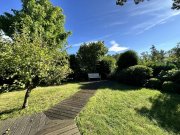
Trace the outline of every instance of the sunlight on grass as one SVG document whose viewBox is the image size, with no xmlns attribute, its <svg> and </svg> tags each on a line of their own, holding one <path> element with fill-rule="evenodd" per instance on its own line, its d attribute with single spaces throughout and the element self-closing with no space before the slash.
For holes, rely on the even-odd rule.
<svg viewBox="0 0 180 135">
<path fill-rule="evenodd" d="M 0 120 L 4 120 L 4 119 L 16 117 L 21 116 L 27 114 L 31 114 L 39 112 L 46 110 L 52 106 L 58 103 L 64 99 L 72 95 L 79 90 L 80 84 L 76 83 L 71 83 L 73 84 L 66 84 L 61 86 L 43 87 L 39 87 L 33 90 L 31 93 L 29 100 L 29 106 L 27 109 L 21 110 L 21 105 L 22 107 L 23 100 L 25 93 L 25 91 L 19 91 L 7 93 L 0 94 Z"/>
<path fill-rule="evenodd" d="M 163 94 L 158 91 L 142 88 L 136 89 L 132 87 L 118 84 L 117 83 L 113 83 L 106 87 L 102 88 L 98 90 L 94 97 L 92 97 L 87 105 L 83 111 L 79 115 L 76 119 L 79 128 L 82 134 L 89 135 L 139 135 L 139 134 L 144 135 L 162 135 L 175 134 L 179 134 L 180 129 L 179 124 L 180 126 L 180 95 L 175 95 Z"/>
</svg>

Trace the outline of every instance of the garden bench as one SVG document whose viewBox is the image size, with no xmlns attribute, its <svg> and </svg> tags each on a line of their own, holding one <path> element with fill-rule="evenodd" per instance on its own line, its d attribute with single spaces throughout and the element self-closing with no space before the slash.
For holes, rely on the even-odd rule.
<svg viewBox="0 0 180 135">
<path fill-rule="evenodd" d="M 101 77 L 99 73 L 88 73 L 88 76 L 89 80 L 92 79 L 100 79 L 101 81 Z"/>
</svg>

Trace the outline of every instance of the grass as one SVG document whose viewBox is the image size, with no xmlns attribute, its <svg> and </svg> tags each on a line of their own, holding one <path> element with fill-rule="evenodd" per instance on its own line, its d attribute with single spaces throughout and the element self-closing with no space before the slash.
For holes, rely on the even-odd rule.
<svg viewBox="0 0 180 135">
<path fill-rule="evenodd" d="M 111 83 L 105 85 L 96 92 L 95 96 L 91 98 L 87 105 L 84 109 L 79 115 L 76 119 L 79 128 L 81 133 L 85 135 L 159 135 L 180 134 L 180 95 L 172 94 L 168 94 L 162 93 L 156 90 L 152 90 L 144 88 L 139 88 L 127 86 L 111 82 Z"/>
<path fill-rule="evenodd" d="M 45 87 L 39 87 L 33 90 L 29 98 L 29 107 L 26 109 L 22 110 L 21 107 L 23 102 L 24 94 L 25 96 L 25 91 L 19 91 L 6 93 L 0 94 L 0 120 L 4 120 L 8 118 L 12 118 L 17 117 L 28 114 L 31 114 L 39 112 L 46 110 L 52 106 L 56 104 L 66 98 L 72 95 L 79 90 L 80 84 L 76 83 L 71 83 L 73 84 L 66 84 L 61 86 Z"/>
</svg>

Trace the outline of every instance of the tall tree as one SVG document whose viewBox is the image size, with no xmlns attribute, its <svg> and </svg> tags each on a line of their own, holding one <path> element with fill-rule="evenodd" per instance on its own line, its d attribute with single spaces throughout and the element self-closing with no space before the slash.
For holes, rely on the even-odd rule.
<svg viewBox="0 0 180 135">
<path fill-rule="evenodd" d="M 171 0 L 173 1 L 172 8 L 172 9 L 176 9 L 179 10 L 180 8 L 180 0 Z M 125 4 L 127 1 L 128 0 L 116 0 L 116 4 L 118 5 L 122 5 L 121 6 Z M 136 4 L 140 4 L 138 3 L 145 1 L 143 0 L 134 0 L 135 5 Z"/>
<path fill-rule="evenodd" d="M 13 37 L 14 31 L 19 32 L 21 32 L 22 26 L 25 25 L 27 29 L 30 33 L 31 38 L 37 38 L 33 36 L 37 33 L 43 38 L 44 42 L 45 40 L 48 44 L 46 45 L 53 47 L 58 47 L 62 50 L 64 46 L 66 41 L 67 36 L 71 33 L 65 31 L 64 26 L 65 18 L 60 7 L 56 7 L 51 4 L 49 0 L 21 0 L 22 2 L 22 9 L 17 11 L 18 10 L 12 10 L 14 14 L 7 13 L 3 13 L 5 14 L 0 16 L 0 29 L 2 29 L 8 36 Z"/>
<path fill-rule="evenodd" d="M 68 60 L 66 58 L 66 52 L 61 52 L 57 49 L 50 49 L 45 45 L 47 44 L 40 35 L 36 35 L 36 39 L 35 37 L 32 41 L 26 29 L 25 31 L 19 34 L 15 34 L 13 42 L 5 42 L 1 40 L 0 41 L 0 75 L 9 78 L 15 77 L 13 76 L 18 75 L 19 77 L 17 81 L 22 82 L 25 84 L 26 92 L 23 105 L 22 108 L 26 108 L 28 105 L 28 97 L 29 97 L 32 90 L 39 84 L 43 77 L 43 79 L 45 79 L 50 80 L 54 78 L 60 78 L 61 80 L 67 76 L 70 71 L 69 68 L 68 64 Z M 8 74 L 7 75 L 7 70 L 13 72 L 8 72 Z"/>
<path fill-rule="evenodd" d="M 97 42 L 85 43 L 82 45 L 80 47 L 77 53 L 77 57 L 80 65 L 80 67 L 82 71 L 91 72 L 97 72 L 96 65 L 97 67 L 98 61 L 99 60 L 108 52 L 108 49 L 105 47 L 104 42 L 100 41 Z"/>
</svg>

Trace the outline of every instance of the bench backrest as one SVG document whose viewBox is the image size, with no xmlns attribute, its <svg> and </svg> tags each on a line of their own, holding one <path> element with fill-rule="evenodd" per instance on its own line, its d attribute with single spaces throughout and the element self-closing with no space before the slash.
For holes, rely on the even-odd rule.
<svg viewBox="0 0 180 135">
<path fill-rule="evenodd" d="M 88 73 L 88 78 L 101 78 L 99 74 L 100 73 Z"/>
</svg>

